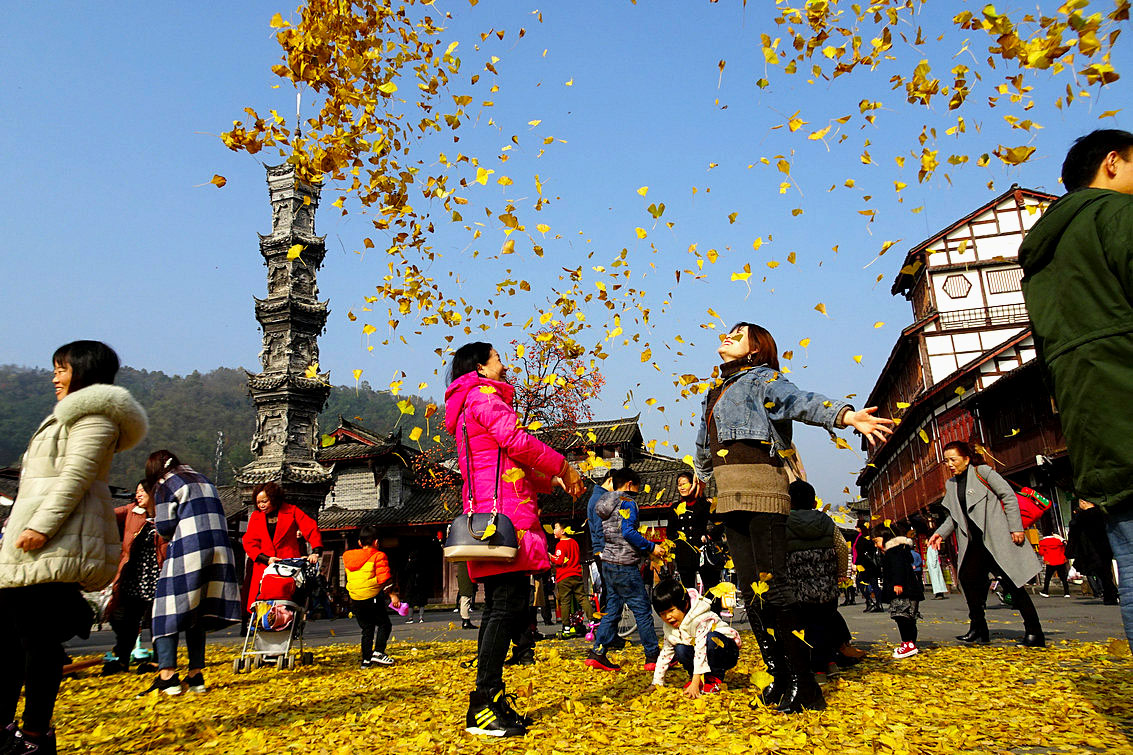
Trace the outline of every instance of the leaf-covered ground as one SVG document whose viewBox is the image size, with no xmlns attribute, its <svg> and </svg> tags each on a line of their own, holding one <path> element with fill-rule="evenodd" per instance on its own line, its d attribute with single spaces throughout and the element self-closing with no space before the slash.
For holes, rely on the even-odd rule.
<svg viewBox="0 0 1133 755">
<path fill-rule="evenodd" d="M 748 643 L 724 693 L 690 702 L 679 693 L 685 673 L 670 671 L 667 689 L 645 695 L 651 676 L 641 668 L 641 649 L 632 646 L 619 655 L 628 670 L 605 674 L 583 666 L 584 643 L 543 642 L 538 647 L 538 665 L 506 671 L 505 679 L 538 724 L 526 738 L 486 741 L 463 733 L 465 707 L 474 672 L 457 663 L 474 653 L 473 641 L 390 645 L 396 667 L 359 670 L 356 647 L 344 644 L 316 649 L 317 666 L 287 671 L 264 669 L 241 675 L 232 674 L 232 647 L 210 647 L 209 691 L 202 695 L 132 697 L 149 682 L 131 674 L 100 678 L 96 669 L 64 682 L 55 719 L 62 753 L 216 752 L 231 753 L 300 753 L 346 755 L 369 752 L 506 753 L 573 753 L 608 752 L 957 753 L 1133 752 L 1133 662 L 1124 643 L 1061 642 L 1042 652 L 1009 646 L 927 648 L 914 658 L 894 662 L 881 644 L 860 666 L 833 677 L 827 687 L 828 710 L 791 717 L 749 707 L 749 674 L 763 668 L 753 643 Z"/>
</svg>

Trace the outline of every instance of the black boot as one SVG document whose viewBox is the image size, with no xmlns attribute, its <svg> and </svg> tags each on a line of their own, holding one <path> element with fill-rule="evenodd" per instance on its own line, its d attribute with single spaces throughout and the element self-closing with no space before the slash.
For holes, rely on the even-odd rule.
<svg viewBox="0 0 1133 755">
<path fill-rule="evenodd" d="M 771 634 L 765 631 L 757 631 L 755 634 L 762 658 L 772 679 L 771 684 L 761 690 L 757 698 L 751 702 L 752 707 L 756 707 L 756 702 L 768 707 L 776 707 L 789 689 L 790 677 L 787 661 L 783 654 L 781 646 Z"/>
<path fill-rule="evenodd" d="M 971 621 L 969 632 L 962 635 L 956 636 L 956 639 L 963 643 L 971 645 L 978 644 L 988 644 L 990 641 L 990 633 L 986 621 Z"/>
<path fill-rule="evenodd" d="M 793 633 L 802 626 L 795 618 L 790 610 L 780 612 L 776 636 L 781 639 L 790 672 L 787 690 L 776 709 L 783 713 L 797 713 L 806 710 L 824 710 L 826 705 L 821 689 L 816 680 L 811 667 L 811 648 L 804 639 Z"/>
<path fill-rule="evenodd" d="M 1024 647 L 1041 648 L 1046 647 L 1044 634 L 1040 630 L 1035 632 L 1026 632 L 1023 638 L 1019 640 L 1018 644 Z"/>
</svg>

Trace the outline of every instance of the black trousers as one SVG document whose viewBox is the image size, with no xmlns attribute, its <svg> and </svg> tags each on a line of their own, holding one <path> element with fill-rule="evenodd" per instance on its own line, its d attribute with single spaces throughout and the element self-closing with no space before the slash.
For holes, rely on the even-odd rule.
<svg viewBox="0 0 1133 755">
<path fill-rule="evenodd" d="M 361 640 L 361 660 L 368 661 L 374 651 L 384 654 L 392 631 L 392 625 L 387 610 L 389 599 L 386 593 L 382 592 L 373 598 L 361 601 L 352 599 L 352 611 L 362 631 Z"/>
<path fill-rule="evenodd" d="M 152 606 L 152 600 L 144 600 L 120 594 L 108 618 L 111 627 L 115 635 L 114 656 L 125 665 L 129 665 L 130 657 L 141 631 L 141 626 Z"/>
<path fill-rule="evenodd" d="M 46 583 L 20 587 L 0 589 L 0 644 L 6 655 L 5 662 L 0 665 L 0 720 L 10 722 L 15 720 L 18 701 L 22 690 L 25 700 L 23 728 L 36 733 L 46 732 L 49 728 L 62 677 L 64 656 L 63 643 L 75 635 L 89 636 L 93 615 L 77 584 L 61 583 Z"/>
<path fill-rule="evenodd" d="M 973 627 L 986 626 L 985 605 L 990 583 L 989 573 L 994 574 L 1000 581 L 1012 602 L 1012 606 L 1018 610 L 1024 622 L 1025 631 L 1029 634 L 1042 634 L 1041 623 L 1032 599 L 1025 589 L 1015 586 L 986 548 L 982 536 L 973 536 L 969 541 L 959 569 L 958 579 L 961 585 L 968 608 L 970 621 Z"/>
<path fill-rule="evenodd" d="M 530 609 L 530 592 L 529 575 L 521 573 L 505 573 L 484 578 L 485 596 L 478 637 L 476 689 L 480 692 L 490 694 L 503 688 L 503 664 L 512 641 L 527 623 Z"/>
<path fill-rule="evenodd" d="M 786 515 L 756 512 L 734 511 L 724 515 L 727 545 L 734 564 L 737 587 L 745 603 L 750 624 L 755 632 L 760 633 L 768 628 L 777 629 L 777 613 L 794 602 L 794 592 L 786 579 Z M 752 584 L 758 581 L 766 581 L 769 589 L 761 595 L 756 595 Z"/>
<path fill-rule="evenodd" d="M 898 628 L 902 642 L 916 642 L 918 635 L 916 618 L 898 617 L 893 617 Z"/>
<path fill-rule="evenodd" d="M 1070 587 L 1068 579 L 1068 565 L 1065 563 L 1058 565 L 1046 565 L 1043 593 L 1049 593 L 1050 584 L 1053 576 L 1058 575 L 1064 589 L 1064 593 L 1070 595 Z"/>
</svg>

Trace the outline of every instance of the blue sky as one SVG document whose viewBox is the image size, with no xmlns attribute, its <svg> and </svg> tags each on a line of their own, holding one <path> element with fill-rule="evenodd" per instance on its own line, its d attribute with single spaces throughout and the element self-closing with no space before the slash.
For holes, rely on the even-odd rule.
<svg viewBox="0 0 1133 755">
<path fill-rule="evenodd" d="M 911 310 L 888 290 L 906 249 L 1016 183 L 1057 194 L 1060 159 L 1075 136 L 1097 127 L 1133 127 L 1130 109 L 1099 121 L 1098 117 L 1131 101 L 1127 77 L 1060 112 L 1051 106 L 1066 84 L 1038 76 L 1030 116 L 1045 127 L 1034 133 L 1011 128 L 975 94 L 964 141 L 943 135 L 954 121 L 940 101 L 930 114 L 908 107 L 886 81 L 895 68 L 816 84 L 766 73 L 758 34 L 778 34 L 753 3 L 607 2 L 554 3 L 537 22 L 534 5 L 510 2 L 438 3 L 457 16 L 445 38 L 459 41 L 464 62 L 460 90 L 489 55 L 498 56 L 500 92 L 489 95 L 482 83 L 468 93 L 495 102 L 461 129 L 459 145 L 439 140 L 420 147 L 426 163 L 460 150 L 516 181 L 506 189 L 491 182 L 472 198 L 498 208 L 506 197 L 530 204 L 536 173 L 554 202 L 522 220 L 551 225 L 543 261 L 520 239 L 517 254 L 492 260 L 504 239 L 498 223 L 487 221 L 476 243 L 462 227 L 439 223 L 434 243 L 443 256 L 431 273 L 458 275 L 461 296 L 482 302 L 507 267 L 533 284 L 531 295 L 492 299 L 518 326 L 535 313 L 565 267 L 586 269 L 588 287 L 625 247 L 641 303 L 652 311 L 651 328 L 622 323 L 641 343 L 610 342 L 606 392 L 595 413 L 604 417 L 642 413 L 646 435 L 689 453 L 699 400 L 678 398 L 672 374 L 710 372 L 719 330 L 739 318 L 761 322 L 775 334 L 797 384 L 835 396 L 866 396 Z M 267 289 L 255 233 L 268 231 L 270 217 L 261 158 L 229 152 L 216 137 L 249 107 L 292 114 L 295 91 L 269 71 L 280 55 L 268 22 L 276 11 L 293 20 L 289 6 L 264 2 L 228 4 L 221 15 L 199 6 L 165 2 L 104 7 L 67 2 L 9 7 L 6 43 L 0 51 L 0 119 L 6 179 L 0 188 L 6 218 L 8 286 L 0 302 L 0 362 L 45 367 L 55 346 L 79 337 L 106 339 L 134 367 L 180 374 L 222 366 L 255 367 L 260 341 L 250 299 Z M 318 282 L 333 311 L 321 347 L 321 365 L 337 384 L 350 384 L 352 369 L 380 388 L 404 370 L 406 386 L 429 382 L 425 395 L 442 395 L 441 364 L 434 353 L 446 331 L 399 326 L 408 343 L 383 346 L 385 313 L 361 311 L 386 267 L 376 250 L 357 255 L 369 221 L 355 210 L 340 218 L 327 192 L 316 223 L 330 250 Z M 918 185 L 914 159 L 898 169 L 893 145 L 911 146 L 923 123 L 937 126 L 942 160 L 951 150 L 975 156 L 1000 144 L 1036 146 L 1035 159 L 1022 166 L 963 167 Z M 795 437 L 821 497 L 839 501 L 862 461 L 851 452 L 835 450 L 820 430 L 799 430 Z M 804 134 L 857 110 L 863 96 L 884 102 L 876 127 L 851 120 L 842 146 L 806 140 Z M 973 53 L 951 58 L 963 36 L 927 45 L 941 79 L 956 62 L 983 60 L 979 38 L 969 32 Z M 691 245 L 721 253 L 702 280 L 675 281 L 674 270 L 696 269 Z M 796 186 L 781 195 L 775 157 L 789 155 Z M 947 29 L 949 15 L 931 4 L 919 21 L 926 29 Z M 522 333 L 500 326 L 478 337 L 501 345 Z M 1112 61 L 1124 73 L 1133 59 L 1123 38 Z M 782 126 L 796 110 L 809 124 L 793 135 Z M 747 263 L 754 270 L 750 289 L 730 277 Z M 664 201 L 667 211 L 656 226 L 644 206 Z M 506 29 L 505 39 L 480 43 L 478 31 Z M 496 157 L 514 134 L 520 142 L 503 164 Z M 638 358 L 647 340 L 660 370 Z M 901 241 L 868 268 L 884 240 Z M 588 322 L 601 327 L 604 310 L 586 309 Z M 206 184 L 215 172 L 228 178 L 223 190 Z M 563 140 L 536 157 L 545 135 Z M 876 166 L 859 160 L 866 137 Z M 366 341 L 360 326 L 367 320 L 380 329 Z M 767 74 L 773 87 L 760 91 L 754 81 Z M 907 182 L 898 205 L 892 182 Z M 872 224 L 857 211 L 877 208 Z M 996 82 L 1014 70 L 989 72 Z"/>
</svg>

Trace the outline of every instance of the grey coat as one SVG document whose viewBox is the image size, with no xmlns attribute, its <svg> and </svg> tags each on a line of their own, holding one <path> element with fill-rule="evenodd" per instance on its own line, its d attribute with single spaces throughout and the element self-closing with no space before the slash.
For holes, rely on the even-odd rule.
<svg viewBox="0 0 1133 755">
<path fill-rule="evenodd" d="M 1011 540 L 1011 533 L 1024 531 L 1016 495 L 1004 478 L 986 465 L 978 465 L 978 472 L 987 480 L 988 486 L 979 480 L 976 465 L 969 465 L 966 474 L 966 506 L 971 520 L 983 533 L 984 545 L 1000 567 L 1016 586 L 1023 586 L 1041 570 L 1041 565 L 1031 545 L 1027 541 L 1017 547 Z M 946 482 L 943 503 L 950 515 L 935 532 L 945 538 L 956 531 L 958 546 L 958 566 L 963 564 L 969 540 L 967 520 L 960 506 L 954 477 Z"/>
</svg>

